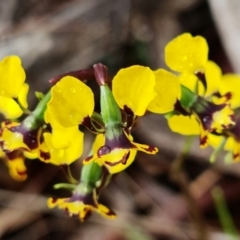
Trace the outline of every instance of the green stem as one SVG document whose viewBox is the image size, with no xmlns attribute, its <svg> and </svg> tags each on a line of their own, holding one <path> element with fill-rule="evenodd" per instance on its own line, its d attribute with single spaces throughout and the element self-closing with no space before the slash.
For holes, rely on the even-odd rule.
<svg viewBox="0 0 240 240">
<path fill-rule="evenodd" d="M 102 167 L 97 164 L 97 163 L 93 161 L 88 164 L 82 166 L 81 173 L 80 182 L 89 183 L 93 184 L 95 186 L 98 181 L 101 180 L 102 172 Z"/>
<path fill-rule="evenodd" d="M 47 103 L 50 101 L 51 95 L 50 91 L 49 91 L 38 104 L 34 111 L 28 116 L 23 120 L 22 124 L 28 129 L 36 129 L 40 126 L 43 125 L 44 121 L 44 114 L 46 110 L 47 106 Z"/>
<path fill-rule="evenodd" d="M 38 104 L 34 111 L 32 113 L 34 117 L 40 121 L 44 121 L 44 114 L 46 110 L 47 106 L 47 103 L 50 101 L 51 97 L 51 91 L 49 91 L 41 100 Z"/>
<path fill-rule="evenodd" d="M 234 225 L 234 223 L 230 214 L 229 213 L 226 202 L 225 201 L 223 192 L 221 188 L 220 187 L 216 187 L 211 191 L 212 195 L 215 205 L 216 210 L 218 214 L 219 218 L 225 233 L 229 234 L 231 240 L 235 240 L 239 239 L 237 230 L 236 229 Z"/>
<path fill-rule="evenodd" d="M 65 183 L 59 183 L 57 184 L 56 184 L 52 187 L 55 189 L 61 189 L 62 188 L 67 189 L 72 191 L 75 190 L 75 189 L 77 185 L 73 184 Z"/>
</svg>

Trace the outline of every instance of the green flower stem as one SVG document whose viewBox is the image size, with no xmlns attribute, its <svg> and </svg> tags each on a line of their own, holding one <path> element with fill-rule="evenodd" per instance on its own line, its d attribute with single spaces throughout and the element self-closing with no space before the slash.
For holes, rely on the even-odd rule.
<svg viewBox="0 0 240 240">
<path fill-rule="evenodd" d="M 102 167 L 97 164 L 97 163 L 93 161 L 88 164 L 82 166 L 81 173 L 80 182 L 83 183 L 89 183 L 95 186 L 100 179 L 101 181 L 102 171 Z"/>
<path fill-rule="evenodd" d="M 190 90 L 186 87 L 182 85 L 181 86 L 181 97 L 180 102 L 183 107 L 188 108 L 188 109 L 192 107 L 196 101 L 198 97 L 198 95 Z"/>
<path fill-rule="evenodd" d="M 55 189 L 62 189 L 62 188 L 73 191 L 74 189 L 75 191 L 76 185 L 75 184 L 63 183 L 60 183 L 56 184 L 52 187 Z"/>
<path fill-rule="evenodd" d="M 122 120 L 121 116 L 121 112 L 116 102 L 110 89 L 107 84 L 106 85 L 102 85 L 100 86 L 101 100 L 101 113 L 105 126 L 112 125 L 116 125 L 121 124 L 121 120 Z"/>
<path fill-rule="evenodd" d="M 34 111 L 32 113 L 35 118 L 41 121 L 44 121 L 44 114 L 46 110 L 47 106 L 47 103 L 50 101 L 51 97 L 51 91 L 49 91 L 41 100 L 38 104 Z"/>
<path fill-rule="evenodd" d="M 22 122 L 25 127 L 29 129 L 35 129 L 42 125 L 44 121 L 44 114 L 46 110 L 47 106 L 47 104 L 50 100 L 51 96 L 51 92 L 49 91 L 41 100 L 38 104 L 34 111 L 28 116 Z"/>
<path fill-rule="evenodd" d="M 234 223 L 230 214 L 229 213 L 226 202 L 225 201 L 222 189 L 220 187 L 216 187 L 211 191 L 212 195 L 215 205 L 216 210 L 218 214 L 219 218 L 225 233 L 229 234 L 231 240 L 235 240 L 239 239 L 237 230 L 235 227 Z"/>
</svg>

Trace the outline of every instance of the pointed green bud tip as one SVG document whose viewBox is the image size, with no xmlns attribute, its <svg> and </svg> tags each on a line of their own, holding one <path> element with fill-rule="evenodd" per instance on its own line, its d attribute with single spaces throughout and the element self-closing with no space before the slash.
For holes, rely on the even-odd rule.
<svg viewBox="0 0 240 240">
<path fill-rule="evenodd" d="M 121 124 L 121 113 L 120 109 L 117 104 L 112 93 L 107 84 L 105 85 L 101 85 L 100 87 L 101 99 L 100 104 L 101 102 L 101 113 L 105 127 L 108 125 L 117 124 Z"/>
</svg>

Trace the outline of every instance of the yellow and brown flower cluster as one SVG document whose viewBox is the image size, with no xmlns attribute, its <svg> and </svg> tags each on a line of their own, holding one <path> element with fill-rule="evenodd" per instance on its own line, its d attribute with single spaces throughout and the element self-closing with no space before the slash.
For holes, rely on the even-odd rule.
<svg viewBox="0 0 240 240">
<path fill-rule="evenodd" d="M 165 49 L 165 61 L 171 71 L 163 69 L 152 70 L 148 67 L 136 65 L 119 70 L 112 80 L 111 88 L 109 87 L 107 67 L 101 64 L 95 64 L 92 69 L 72 72 L 58 76 L 51 82 L 54 84 L 46 95 L 41 95 L 37 107 L 32 111 L 28 110 L 27 95 L 29 87 L 25 82 L 26 75 L 18 56 L 8 56 L 0 62 L 0 111 L 6 119 L 1 125 L 0 132 L 0 156 L 9 168 L 10 175 L 17 180 L 25 180 L 27 176 L 24 158 L 39 159 L 44 162 L 56 165 L 69 165 L 80 158 L 84 149 L 84 134 L 81 130 L 81 126 L 85 127 L 96 135 L 91 154 L 83 160 L 84 165 L 81 175 L 85 175 L 74 188 L 72 197 L 64 199 L 49 199 L 49 206 L 67 210 L 70 215 L 78 214 L 81 220 L 85 219 L 93 210 L 109 218 L 116 216 L 113 211 L 98 203 L 101 186 L 106 186 L 105 178 L 124 171 L 134 160 L 138 150 L 150 154 L 155 154 L 159 151 L 156 147 L 134 142 L 131 132 L 136 121 L 148 111 L 157 114 L 165 114 L 171 131 L 186 135 L 199 135 L 201 147 L 212 146 L 217 147 L 225 140 L 224 148 L 231 153 L 232 159 L 240 160 L 240 117 L 236 116 L 235 111 L 240 105 L 240 76 L 233 74 L 222 75 L 221 70 L 218 65 L 208 59 L 208 46 L 206 40 L 200 36 L 193 37 L 190 33 L 184 33 L 168 43 Z M 84 80 L 88 79 L 88 73 L 90 78 L 95 78 L 100 87 L 100 112 L 95 112 L 94 93 Z"/>
</svg>

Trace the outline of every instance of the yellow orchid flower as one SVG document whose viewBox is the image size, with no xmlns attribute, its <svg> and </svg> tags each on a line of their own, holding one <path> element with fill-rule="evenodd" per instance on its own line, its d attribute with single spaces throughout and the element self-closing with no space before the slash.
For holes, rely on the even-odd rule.
<svg viewBox="0 0 240 240">
<path fill-rule="evenodd" d="M 90 88 L 86 85 L 77 79 L 73 77 L 68 76 L 63 78 L 55 85 L 51 89 L 51 99 L 47 105 L 47 109 L 44 116 L 46 122 L 50 124 L 52 129 L 52 144 L 56 149 L 63 148 L 68 148 L 71 144 L 74 138 L 79 132 L 78 126 L 85 120 L 83 119 L 92 115 L 94 107 L 94 99 L 93 94 Z M 82 146 L 79 147 L 82 149 Z"/>
<path fill-rule="evenodd" d="M 110 173 L 116 173 L 123 170 L 133 161 L 133 152 L 138 151 L 142 151 L 149 154 L 157 154 L 158 148 L 142 144 L 136 143 L 131 140 L 130 130 L 136 116 L 142 116 L 145 112 L 149 104 L 156 95 L 154 90 L 155 80 L 155 76 L 149 68 L 140 66 L 134 66 L 125 69 L 121 69 L 113 79 L 112 93 L 106 82 L 107 80 L 107 68 L 101 64 L 94 65 L 96 79 L 100 86 L 101 100 L 101 113 L 103 120 L 105 129 L 104 138 L 104 143 L 93 155 L 86 158 L 83 162 L 85 164 L 94 161 L 106 167 Z M 131 126 L 123 126 L 121 113 L 119 107 L 127 113 L 129 111 L 128 117 L 131 118 Z M 128 82 L 128 87 L 125 86 Z"/>
<path fill-rule="evenodd" d="M 0 111 L 6 118 L 11 119 L 17 118 L 21 116 L 23 112 L 20 107 L 27 108 L 27 103 L 26 98 L 29 86 L 24 82 L 26 77 L 25 72 L 21 64 L 21 59 L 17 56 L 8 56 L 3 59 L 0 63 Z M 18 103 L 14 100 L 17 99 Z"/>
<path fill-rule="evenodd" d="M 115 148 L 111 154 L 112 155 L 103 155 L 99 157 L 99 152 L 101 155 L 101 152 L 105 150 L 105 151 L 109 150 L 108 146 L 107 144 L 108 147 L 104 146 L 105 142 L 105 138 L 104 134 L 98 134 L 95 139 L 92 149 L 94 153 L 98 153 L 94 156 L 96 156 L 96 161 L 100 166 L 104 165 L 108 170 L 110 174 L 114 174 L 120 172 L 124 170 L 129 166 L 131 165 L 135 158 L 137 151 L 135 150 L 127 150 L 119 148 Z M 126 154 L 129 154 L 128 159 L 126 155 Z M 84 162 L 87 162 L 87 159 L 85 159 Z M 122 159 L 122 156 L 126 157 Z M 91 159 L 94 160 L 94 157 Z M 132 136 L 131 139 L 132 141 Z"/>
<path fill-rule="evenodd" d="M 187 135 L 196 135 L 200 134 L 200 143 L 201 147 L 206 147 L 208 143 L 207 141 L 207 137 L 210 132 L 217 132 L 219 133 L 234 125 L 234 114 L 229 103 L 230 97 L 229 93 L 225 89 L 224 82 L 227 84 L 222 75 L 221 70 L 214 62 L 208 60 L 208 46 L 206 40 L 200 36 L 193 37 L 188 33 L 184 33 L 168 43 L 165 49 L 165 57 L 166 63 L 171 69 L 180 73 L 178 77 L 179 83 L 181 84 L 182 96 L 180 103 L 175 105 L 175 111 L 187 110 L 183 113 L 188 116 L 175 115 L 174 117 L 169 117 L 168 120 L 169 125 L 172 131 Z M 182 106 L 182 101 L 185 97 L 190 104 L 187 106 Z M 185 108 L 183 109 L 178 109 L 179 106 Z M 220 94 L 222 96 L 215 96 L 215 94 Z M 187 99 L 189 94 L 192 98 Z M 196 91 L 196 96 L 192 95 Z"/>
<path fill-rule="evenodd" d="M 60 198 L 62 199 L 49 198 L 47 204 L 48 202 L 48 207 L 51 208 L 58 207 L 58 208 L 66 211 L 69 215 L 70 216 L 77 216 L 79 217 L 81 221 L 83 221 L 93 213 L 91 212 L 96 212 L 104 217 L 109 219 L 113 219 L 116 218 L 116 214 L 110 209 L 103 205 L 98 203 L 97 198 L 96 189 L 84 184 L 80 184 L 77 188 L 80 188 L 80 190 L 74 192 L 74 194 L 69 198 Z"/>
</svg>

